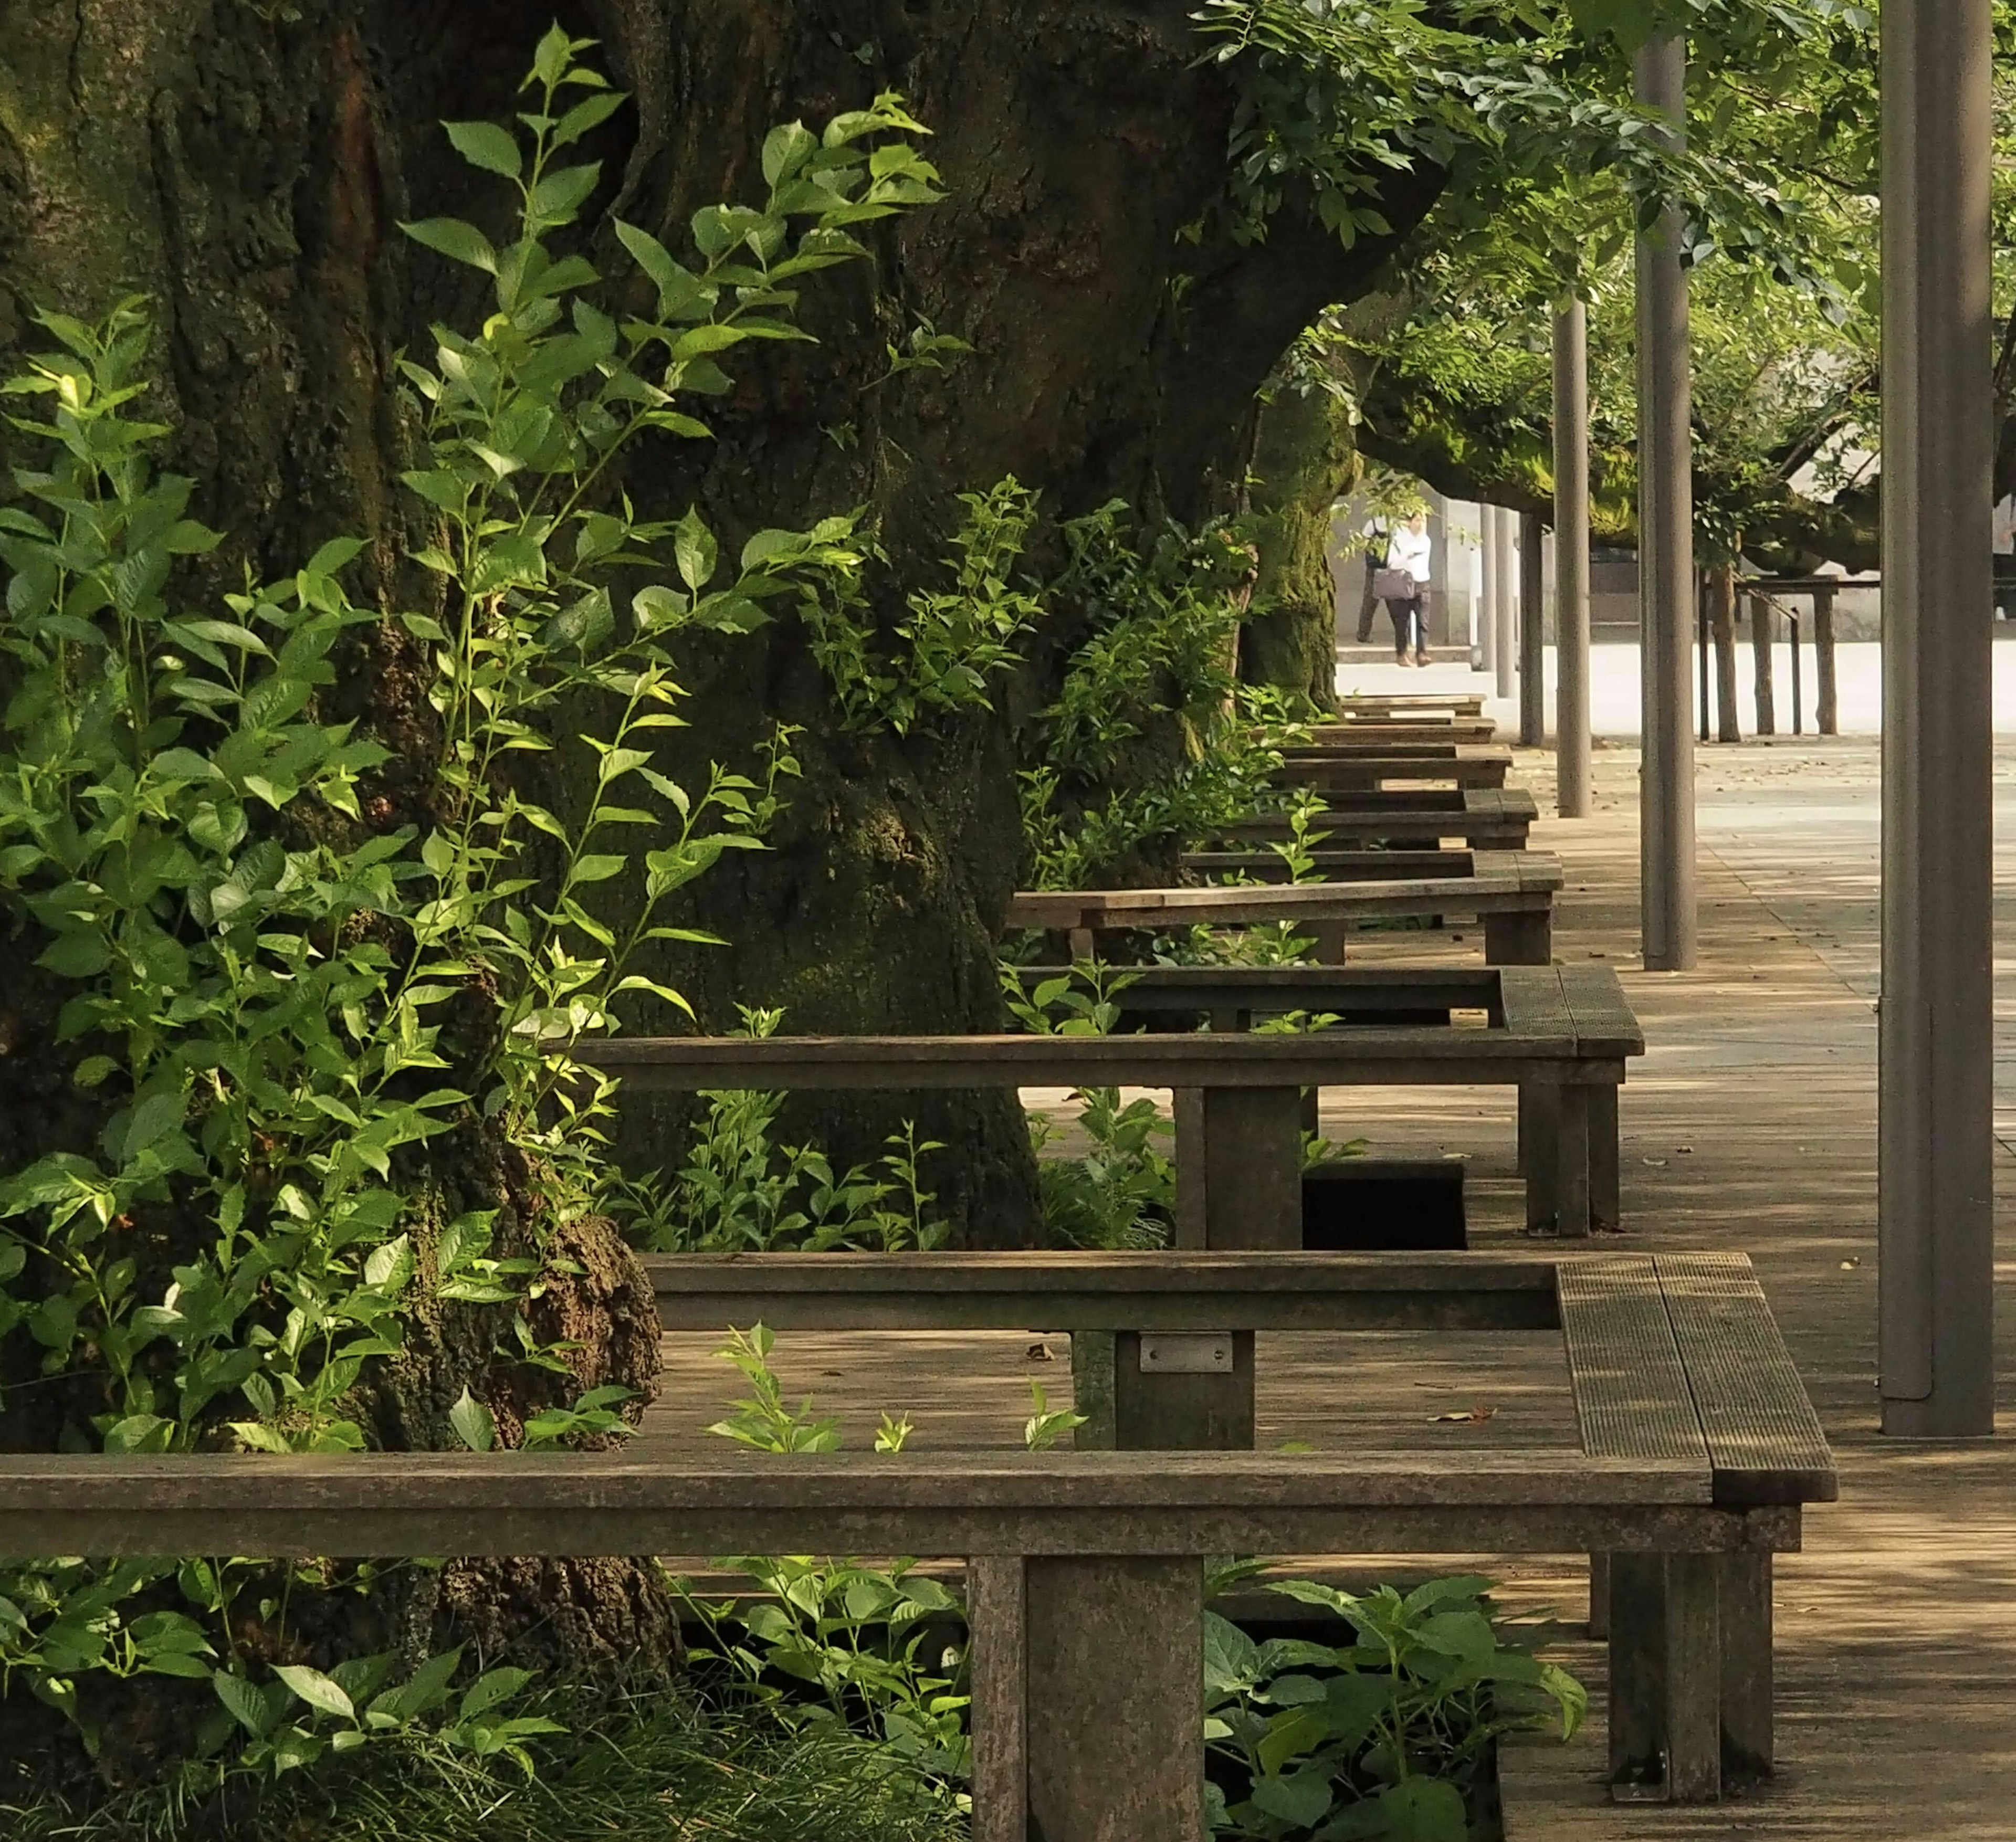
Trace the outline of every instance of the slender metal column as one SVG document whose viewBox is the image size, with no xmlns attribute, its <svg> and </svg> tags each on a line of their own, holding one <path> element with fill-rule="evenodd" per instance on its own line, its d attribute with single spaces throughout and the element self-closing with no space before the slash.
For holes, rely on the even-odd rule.
<svg viewBox="0 0 2016 1842">
<path fill-rule="evenodd" d="M 1641 631 L 1643 745 L 1641 768 L 1641 885 L 1643 957 L 1647 970 L 1691 969 L 1697 958 L 1694 753 L 1691 698 L 1693 559 L 1687 284 L 1679 260 L 1678 214 L 1669 210 L 1639 243 L 1636 257 Z M 1685 41 L 1671 35 L 1651 42 L 1637 56 L 1636 74 L 1639 104 L 1672 121 L 1674 142 L 1684 139 Z"/>
<path fill-rule="evenodd" d="M 1494 653 L 1496 696 L 1509 700 L 1515 693 L 1514 679 L 1518 657 L 1515 628 L 1515 586 L 1517 574 L 1514 556 L 1514 514 L 1505 507 L 1495 508 L 1494 541 L 1496 545 L 1497 592 Z"/>
<path fill-rule="evenodd" d="M 1556 310 L 1553 331 L 1553 430 L 1554 448 L 1554 511 L 1557 681 L 1556 704 L 1557 807 L 1562 818 L 1586 817 L 1589 807 L 1590 759 L 1588 396 L 1586 308 L 1579 299 L 1571 299 Z"/>
<path fill-rule="evenodd" d="M 1539 514 L 1528 513 L 1519 516 L 1519 600 L 1520 741 L 1523 746 L 1540 747 L 1545 741 L 1545 699 L 1543 577 L 1544 539 L 1543 520 Z"/>
<path fill-rule="evenodd" d="M 1990 16 L 1989 0 L 1887 0 L 1882 29 L 1883 483 L 1882 991 L 1879 1032 L 1879 1228 L 1882 1423 L 1886 1433 L 1925 1437 L 1993 1433 L 1991 566 Z"/>
<path fill-rule="evenodd" d="M 1499 555 L 1496 538 L 1498 508 L 1481 501 L 1478 505 L 1479 528 L 1478 541 L 1481 569 L 1479 608 L 1475 628 L 1481 651 L 1481 668 L 1488 672 L 1496 672 L 1499 622 L 1498 609 L 1500 594 Z"/>
</svg>

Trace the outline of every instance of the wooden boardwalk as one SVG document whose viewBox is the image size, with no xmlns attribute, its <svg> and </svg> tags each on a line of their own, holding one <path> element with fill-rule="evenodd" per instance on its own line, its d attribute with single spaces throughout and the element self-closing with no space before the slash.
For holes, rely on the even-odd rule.
<svg viewBox="0 0 2016 1842">
<path fill-rule="evenodd" d="M 1600 1713 L 1573 1747 L 1520 1749 L 1506 1763 L 1511 1842 L 1732 1837 L 1957 1842 L 2016 1837 L 2016 1747 L 2008 1712 L 2016 1682 L 2016 1447 L 1896 1445 L 1877 1434 L 1874 1224 L 1875 743 L 1852 738 L 1700 752 L 1702 966 L 1693 974 L 1647 974 L 1637 968 L 1635 751 L 1599 750 L 1595 815 L 1571 825 L 1543 817 L 1532 844 L 1561 854 L 1568 875 L 1557 911 L 1556 955 L 1615 963 L 1645 1025 L 1650 1052 L 1633 1067 L 1621 1106 L 1625 1247 L 1750 1253 L 1837 1451 L 1843 1500 L 1807 1516 L 1807 1552 L 1779 1562 L 1780 1779 L 1762 1796 L 1702 1809 L 1612 1806 L 1601 1782 L 1604 1746 Z M 1507 1334 L 1262 1338 L 1258 1358 L 1260 1444 L 1488 1447 L 1497 1441 L 1573 1440 L 1557 1337 Z M 778 1351 L 789 1384 L 841 1419 L 851 1445 L 865 1450 L 881 1408 L 909 1412 L 921 1446 L 1018 1444 L 1033 1376 L 1058 1405 L 1070 1393 L 1064 1340 L 915 1335 L 790 1337 Z M 1332 1090 L 1324 1129 L 1395 1155 L 1471 1153 L 1472 1235 L 1479 1244 L 1512 1244 L 1520 1229 L 1512 1095 L 1486 1088 Z M 722 1413 L 740 1379 L 692 1337 L 668 1340 L 666 1390 L 643 1437 L 689 1439 Z M 1509 1601 L 1583 1611 L 1581 1567 L 1513 1559 L 1498 1570 Z M 1474 945 L 1419 933 L 1362 939 L 1359 963 L 1474 959 Z M 2016 1043 L 2004 1042 L 1999 1191 L 2016 1193 Z M 1999 912 L 1998 1018 L 2016 1019 L 2016 903 Z M 1515 776 L 1551 806 L 1548 757 L 1522 752 Z M 1600 1686 L 1601 1648 L 1575 1643 L 1561 1660 Z M 2002 1368 L 2016 1384 L 2016 1326 L 2003 1317 Z M 1998 768 L 1998 795 L 2016 802 L 2016 750 Z"/>
</svg>

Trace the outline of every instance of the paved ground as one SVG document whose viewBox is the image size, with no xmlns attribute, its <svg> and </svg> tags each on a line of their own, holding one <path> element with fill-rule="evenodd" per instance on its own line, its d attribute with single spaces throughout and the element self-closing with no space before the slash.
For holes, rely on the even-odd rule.
<svg viewBox="0 0 2016 1842">
<path fill-rule="evenodd" d="M 1778 1579 L 1782 1777 L 1766 1796 L 1702 1811 L 1611 1807 L 1600 1782 L 1604 1743 L 1600 1718 L 1574 1747 L 1517 1752 L 1507 1763 L 1511 1842 L 1726 1837 L 1930 1842 L 2016 1837 L 2016 1449 L 2006 1444 L 1898 1446 L 1877 1433 L 1874 1329 L 1875 742 L 1850 736 L 1830 742 L 1703 749 L 1698 762 L 1703 960 L 1693 974 L 1647 974 L 1636 960 L 1636 755 L 1625 746 L 1598 750 L 1597 812 L 1586 822 L 1543 821 L 1534 844 L 1562 853 L 1570 872 L 1556 934 L 1561 958 L 1604 958 L 1619 967 L 1652 1045 L 1622 1095 L 1624 1204 L 1633 1247 L 1737 1249 L 1751 1254 L 1841 1459 L 1844 1501 L 1809 1515 L 1806 1552 L 1783 1560 Z M 1484 1444 L 1567 1437 L 1556 1340 L 1280 1339 L 1261 1353 L 1262 1443 Z M 909 1407 L 931 1444 L 1017 1443 L 1032 1375 L 1057 1399 L 1068 1392 L 1067 1351 L 1022 1338 L 790 1339 L 789 1376 L 841 1412 L 861 1445 L 880 1407 Z M 1397 1152 L 1441 1147 L 1471 1153 L 1476 1239 L 1508 1243 L 1517 1231 L 1512 1099 L 1487 1089 L 1334 1092 L 1326 1128 Z M 688 1438 L 719 1412 L 733 1380 L 692 1340 L 669 1349 L 668 1395 L 646 1434 Z M 1502 1562 L 1510 1598 L 1583 1610 L 1582 1569 L 1568 1558 Z M 2016 1040 L 2003 1042 L 2002 1191 L 2016 1190 Z M 1999 916 L 1998 1007 L 2005 1037 L 2016 1013 L 2016 912 Z M 1552 809 L 1550 757 L 1532 753 L 1515 774 Z M 1578 1644 L 1563 1658 L 1600 1687 L 1600 1649 Z M 1423 956 L 1423 935 L 1370 947 L 1367 959 Z M 1496 1408 L 1489 1421 L 1452 1425 L 1434 1416 L 1464 1405 Z M 1998 800 L 2016 799 L 2016 745 L 1998 770 Z M 1386 667 L 1365 689 L 1436 678 Z M 2011 1322 L 2004 1317 L 2003 1370 L 2016 1378 Z M 1474 955 L 1474 941 L 1442 941 L 1427 952 Z"/>
<path fill-rule="evenodd" d="M 1346 648 L 1339 664 L 1340 688 L 1360 691 L 1485 689 L 1495 683 L 1492 675 L 1471 671 L 1466 654 L 1455 649 L 1441 649 L 1427 669 L 1397 668 L 1384 646 Z M 1640 734 L 1640 660 L 1636 644 L 1604 642 L 1591 649 L 1591 697 L 1593 729 L 1599 736 L 1629 739 Z M 1875 642 L 1843 642 L 1836 647 L 1839 728 L 1843 735 L 1875 736 L 1881 728 L 1881 648 Z M 2016 735 L 2016 633 L 1996 644 L 1993 693 L 1996 729 L 1999 734 Z M 1777 727 L 1787 737 L 1791 734 L 1791 659 L 1789 645 L 1781 642 L 1774 649 L 1773 678 Z M 1738 647 L 1738 711 L 1745 737 L 1755 732 L 1752 653 L 1747 640 Z M 1810 646 L 1801 648 L 1800 667 L 1805 727 L 1813 732 L 1817 697 L 1816 664 Z M 1517 702 L 1494 700 L 1490 707 L 1506 733 L 1517 732 Z M 1557 668 L 1556 651 L 1546 650 L 1549 708 L 1552 707 Z M 1693 680 L 1698 683 L 1698 653 Z"/>
</svg>

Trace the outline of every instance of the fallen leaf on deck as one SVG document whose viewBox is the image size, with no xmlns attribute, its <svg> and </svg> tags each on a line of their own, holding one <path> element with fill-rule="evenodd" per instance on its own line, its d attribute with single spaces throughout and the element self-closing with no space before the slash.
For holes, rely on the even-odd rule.
<svg viewBox="0 0 2016 1842">
<path fill-rule="evenodd" d="M 1648 1167 L 1663 1167 L 1668 1164 L 1669 1160 L 1663 1157 L 1657 1157 L 1647 1156 L 1642 1158 L 1642 1162 Z"/>
<path fill-rule="evenodd" d="M 1445 1412 L 1431 1416 L 1430 1423 L 1481 1423 L 1492 1419 L 1496 1410 L 1494 1407 L 1485 1406 L 1467 1410 Z"/>
<path fill-rule="evenodd" d="M 1056 1358 L 1046 1343 L 1038 1342 L 1028 1347 L 1026 1355 L 1028 1360 L 1038 1362 L 1053 1362 Z"/>
<path fill-rule="evenodd" d="M 1840 1270 L 1846 1271 L 1859 1268 L 1862 1262 L 1858 1256 L 1844 1260 L 1840 1263 Z"/>
<path fill-rule="evenodd" d="M 1315 1449 L 1309 1442 L 1301 1441 L 1291 1440 L 1282 1442 L 1276 1450 L 1283 1453 L 1309 1453 Z"/>
</svg>

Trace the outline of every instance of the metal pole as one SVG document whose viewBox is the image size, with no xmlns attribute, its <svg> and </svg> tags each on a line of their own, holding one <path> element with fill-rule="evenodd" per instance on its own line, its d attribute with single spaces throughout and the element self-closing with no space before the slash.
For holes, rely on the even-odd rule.
<svg viewBox="0 0 2016 1842">
<path fill-rule="evenodd" d="M 1496 672 L 1498 626 L 1499 557 L 1496 541 L 1497 508 L 1480 501 L 1478 506 L 1478 549 L 1481 576 L 1479 606 L 1476 630 L 1481 649 L 1481 670 Z"/>
<path fill-rule="evenodd" d="M 1519 581 L 1520 584 L 1520 740 L 1522 746 L 1540 747 L 1545 742 L 1545 698 L 1543 576 L 1545 541 L 1543 521 L 1539 513 L 1528 513 L 1520 515 Z"/>
<path fill-rule="evenodd" d="M 1506 508 L 1496 507 L 1494 524 L 1497 595 L 1494 649 L 1496 696 L 1508 700 L 1515 695 L 1514 678 L 1518 656 L 1515 627 L 1515 585 L 1518 578 L 1514 545 L 1515 515 Z"/>
<path fill-rule="evenodd" d="M 1991 27 L 1989 0 L 1888 0 L 1881 31 L 1883 334 L 1883 797 L 1879 1098 L 1880 1360 L 1883 1430 L 1906 1437 L 1987 1436 L 1994 1431 L 1993 1114 L 1991 306 L 1990 299 Z"/>
<path fill-rule="evenodd" d="M 1679 213 L 1669 209 L 1638 245 L 1636 259 L 1638 331 L 1640 602 L 1643 690 L 1640 849 L 1643 959 L 1647 970 L 1690 970 L 1697 958 L 1693 730 L 1690 718 L 1693 557 L 1687 286 L 1680 262 Z M 1676 144 L 1683 137 L 1686 62 L 1684 40 L 1669 35 L 1649 42 L 1636 58 L 1636 95 L 1641 106 L 1669 120 Z"/>
<path fill-rule="evenodd" d="M 1795 736 L 1801 735 L 1802 715 L 1800 647 L 1800 618 L 1796 609 L 1789 607 L 1786 610 L 1790 646 L 1791 693 L 1793 732 Z"/>
<path fill-rule="evenodd" d="M 1698 662 L 1698 739 L 1705 743 L 1710 739 L 1709 640 L 1708 601 L 1697 572 L 1696 583 L 1696 640 Z"/>
<path fill-rule="evenodd" d="M 1557 675 L 1556 708 L 1557 809 L 1563 818 L 1585 817 L 1589 811 L 1590 776 L 1588 420 L 1586 308 L 1575 298 L 1557 308 L 1554 318 L 1553 405 Z"/>
</svg>

